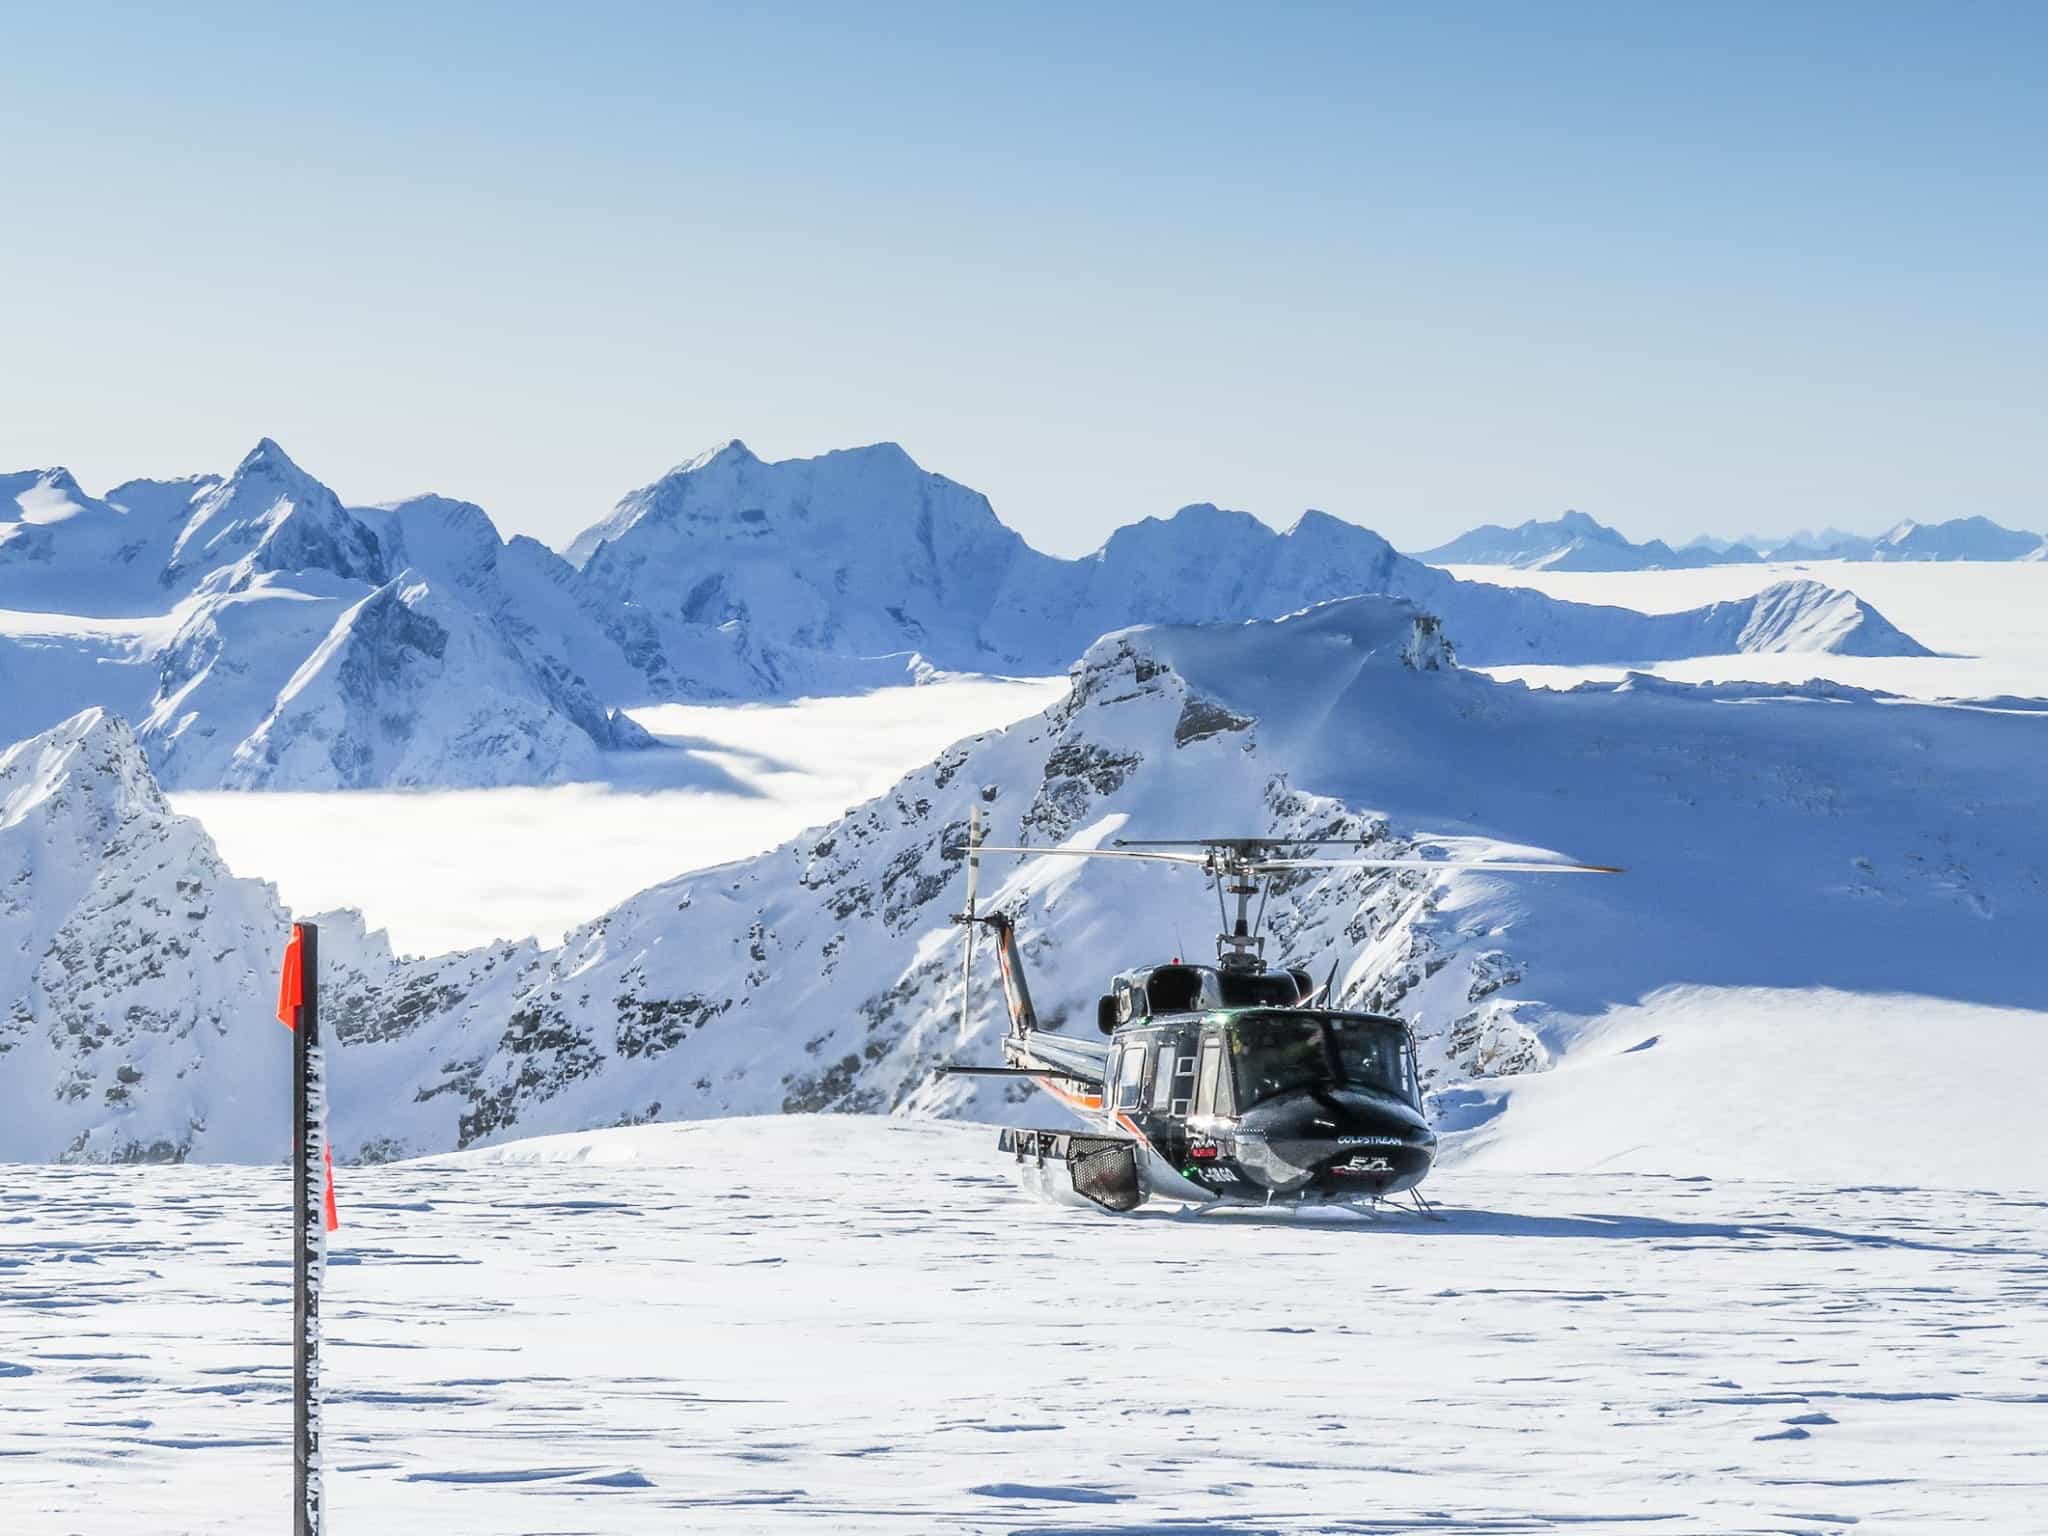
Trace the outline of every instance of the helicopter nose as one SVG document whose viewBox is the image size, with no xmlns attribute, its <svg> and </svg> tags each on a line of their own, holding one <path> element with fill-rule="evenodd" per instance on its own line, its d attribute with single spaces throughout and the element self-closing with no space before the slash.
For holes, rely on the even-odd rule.
<svg viewBox="0 0 2048 1536">
<path fill-rule="evenodd" d="M 1310 1194 L 1339 1199 L 1399 1192 L 1419 1183 L 1434 1161 L 1436 1137 L 1420 1114 L 1405 1106 L 1348 1095 L 1301 1096 L 1300 1100 L 1263 1105 L 1246 1117 L 1239 1137 L 1238 1162 L 1264 1186 L 1280 1194 Z"/>
</svg>

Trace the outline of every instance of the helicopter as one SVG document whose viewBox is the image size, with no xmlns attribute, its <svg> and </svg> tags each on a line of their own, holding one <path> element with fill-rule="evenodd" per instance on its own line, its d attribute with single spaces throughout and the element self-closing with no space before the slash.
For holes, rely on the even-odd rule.
<svg viewBox="0 0 2048 1536">
<path fill-rule="evenodd" d="M 999 846 L 983 843 L 978 807 L 969 816 L 967 908 L 952 919 L 966 928 L 961 1033 L 969 1020 L 975 935 L 984 928 L 993 936 L 1009 1019 L 1001 1066 L 947 1064 L 940 1075 L 1026 1079 L 1077 1113 L 1093 1129 L 1072 1131 L 1003 1128 L 997 1146 L 1058 1199 L 1057 1170 L 1063 1164 L 1073 1194 L 1109 1211 L 1130 1212 L 1154 1195 L 1203 1212 L 1225 1207 L 1344 1208 L 1369 1214 L 1402 1194 L 1416 1214 L 1436 1216 L 1419 1187 L 1434 1166 L 1437 1142 L 1424 1108 L 1412 1029 L 1400 1018 L 1331 1006 L 1337 966 L 1320 986 L 1303 968 L 1267 965 L 1262 927 L 1272 876 L 1310 868 L 1473 868 L 1501 872 L 1620 874 L 1615 866 L 1558 862 L 1328 856 L 1299 850 L 1366 847 L 1359 839 L 1282 838 L 1114 839 L 1108 848 Z M 1215 964 L 1154 963 L 1119 972 L 1097 1002 L 1098 1039 L 1046 1029 L 1034 1011 L 1012 914 L 976 909 L 979 862 L 984 854 L 1118 859 L 1198 869 L 1216 888 L 1221 923 Z"/>
</svg>

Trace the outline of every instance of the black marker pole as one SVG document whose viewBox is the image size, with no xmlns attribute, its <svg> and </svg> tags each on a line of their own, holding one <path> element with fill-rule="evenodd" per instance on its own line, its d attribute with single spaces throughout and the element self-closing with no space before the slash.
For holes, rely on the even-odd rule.
<svg viewBox="0 0 2048 1536">
<path fill-rule="evenodd" d="M 324 1061 L 319 1042 L 319 981 L 317 925 L 295 924 L 295 939 L 300 951 L 300 993 L 294 1037 L 294 1122 L 293 1209 L 294 1231 L 294 1536 L 321 1536 L 322 1517 L 319 1308 L 325 1268 L 325 1187 L 326 1119 Z"/>
</svg>

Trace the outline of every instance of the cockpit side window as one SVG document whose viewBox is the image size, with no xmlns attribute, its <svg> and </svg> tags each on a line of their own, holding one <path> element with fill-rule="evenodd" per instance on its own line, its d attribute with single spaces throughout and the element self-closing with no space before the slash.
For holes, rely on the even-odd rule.
<svg viewBox="0 0 2048 1536">
<path fill-rule="evenodd" d="M 1198 1116 L 1214 1114 L 1218 1081 L 1222 1066 L 1222 1047 L 1220 1039 L 1212 1036 L 1203 1043 L 1193 1113 Z"/>
</svg>

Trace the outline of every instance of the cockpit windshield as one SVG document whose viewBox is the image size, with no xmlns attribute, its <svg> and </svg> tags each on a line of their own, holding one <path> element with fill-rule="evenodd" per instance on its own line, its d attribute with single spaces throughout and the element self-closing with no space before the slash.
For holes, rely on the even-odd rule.
<svg viewBox="0 0 2048 1536">
<path fill-rule="evenodd" d="M 1329 1018 L 1277 1013 L 1245 1015 L 1233 1020 L 1229 1028 L 1230 1049 L 1241 1108 L 1298 1089 L 1343 1085 L 1366 1088 L 1416 1104 L 1418 1097 L 1406 1031 L 1397 1024 L 1367 1017 Z"/>
</svg>

